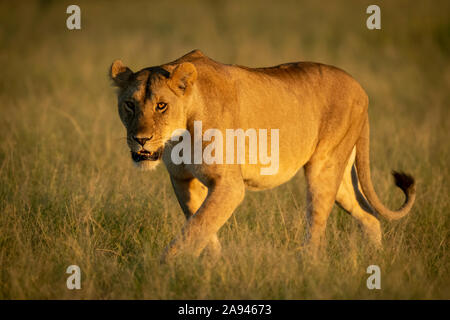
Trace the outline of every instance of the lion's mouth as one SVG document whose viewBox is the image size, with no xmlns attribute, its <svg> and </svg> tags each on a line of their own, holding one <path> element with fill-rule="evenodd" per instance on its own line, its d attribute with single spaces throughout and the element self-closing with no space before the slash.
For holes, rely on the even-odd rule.
<svg viewBox="0 0 450 320">
<path fill-rule="evenodd" d="M 162 148 L 157 149 L 159 150 L 154 151 L 150 151 L 143 149 L 137 152 L 131 152 L 131 154 L 133 161 L 137 162 L 144 161 L 156 161 L 160 159 L 162 155 Z"/>
</svg>

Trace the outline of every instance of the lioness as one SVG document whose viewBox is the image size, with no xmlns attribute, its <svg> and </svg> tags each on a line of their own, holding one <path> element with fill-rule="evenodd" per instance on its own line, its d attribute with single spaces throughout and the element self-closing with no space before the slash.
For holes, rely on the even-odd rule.
<svg viewBox="0 0 450 320">
<path fill-rule="evenodd" d="M 245 189 L 258 190 L 276 187 L 290 180 L 304 166 L 307 183 L 307 207 L 308 227 L 306 247 L 316 251 L 324 234 L 327 220 L 335 202 L 357 219 L 370 240 L 377 246 L 381 246 L 381 233 L 378 215 L 390 220 L 400 219 L 409 212 L 415 200 L 415 180 L 408 174 L 393 172 L 395 182 L 407 198 L 400 209 L 393 211 L 383 205 L 375 192 L 370 175 L 369 144 L 368 97 L 360 85 L 347 73 L 335 67 L 318 63 L 304 62 L 289 63 L 267 68 L 253 68 L 219 63 L 195 50 L 170 63 L 143 69 L 134 73 L 119 60 L 113 61 L 109 74 L 118 90 L 118 108 L 120 117 L 127 131 L 127 140 L 133 162 L 141 169 L 152 169 L 162 160 L 167 168 L 176 195 L 187 220 L 180 236 L 174 239 L 163 254 L 163 259 L 169 259 L 183 252 L 197 256 L 206 248 L 217 255 L 221 248 L 217 233 L 244 198 Z M 253 164 L 187 163 L 175 164 L 171 157 L 171 151 L 177 143 L 170 139 L 177 128 L 187 130 L 194 136 L 194 121 L 202 121 L 203 131 L 213 128 L 223 131 L 232 128 L 252 128 L 279 129 L 279 169 L 274 175 L 261 175 L 262 163 Z M 248 148 L 248 140 L 241 147 Z"/>
</svg>

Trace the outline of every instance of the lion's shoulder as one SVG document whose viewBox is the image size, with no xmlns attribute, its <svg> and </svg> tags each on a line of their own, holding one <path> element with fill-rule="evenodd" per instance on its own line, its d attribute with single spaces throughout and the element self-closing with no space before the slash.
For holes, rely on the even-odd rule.
<svg viewBox="0 0 450 320">
<path fill-rule="evenodd" d="M 197 49 L 195 49 L 179 58 L 168 64 L 179 64 L 184 62 L 188 62 L 192 63 L 196 65 L 201 64 L 210 64 L 214 62 L 213 60 L 208 57 L 201 51 Z"/>
</svg>

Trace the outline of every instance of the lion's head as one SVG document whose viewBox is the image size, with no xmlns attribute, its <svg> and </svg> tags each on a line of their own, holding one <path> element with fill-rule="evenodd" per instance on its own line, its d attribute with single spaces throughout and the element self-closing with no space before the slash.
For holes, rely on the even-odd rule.
<svg viewBox="0 0 450 320">
<path fill-rule="evenodd" d="M 127 143 L 131 152 L 131 157 L 136 166 L 142 169 L 153 169 L 159 163 L 163 153 L 165 144 L 170 138 L 173 132 L 178 129 L 186 129 L 186 109 L 189 105 L 192 88 L 197 76 L 196 66 L 188 62 L 163 67 L 150 67 L 134 73 L 119 60 L 115 60 L 111 66 L 110 76 L 118 90 L 118 107 L 120 118 L 127 131 Z"/>
</svg>

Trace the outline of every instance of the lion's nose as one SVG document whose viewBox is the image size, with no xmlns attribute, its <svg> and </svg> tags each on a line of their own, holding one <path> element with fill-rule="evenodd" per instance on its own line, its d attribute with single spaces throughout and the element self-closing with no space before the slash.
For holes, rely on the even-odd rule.
<svg viewBox="0 0 450 320">
<path fill-rule="evenodd" d="M 138 137 L 134 136 L 133 139 L 143 147 L 144 147 L 145 143 L 150 140 L 151 140 L 153 136 L 149 137 Z"/>
</svg>

